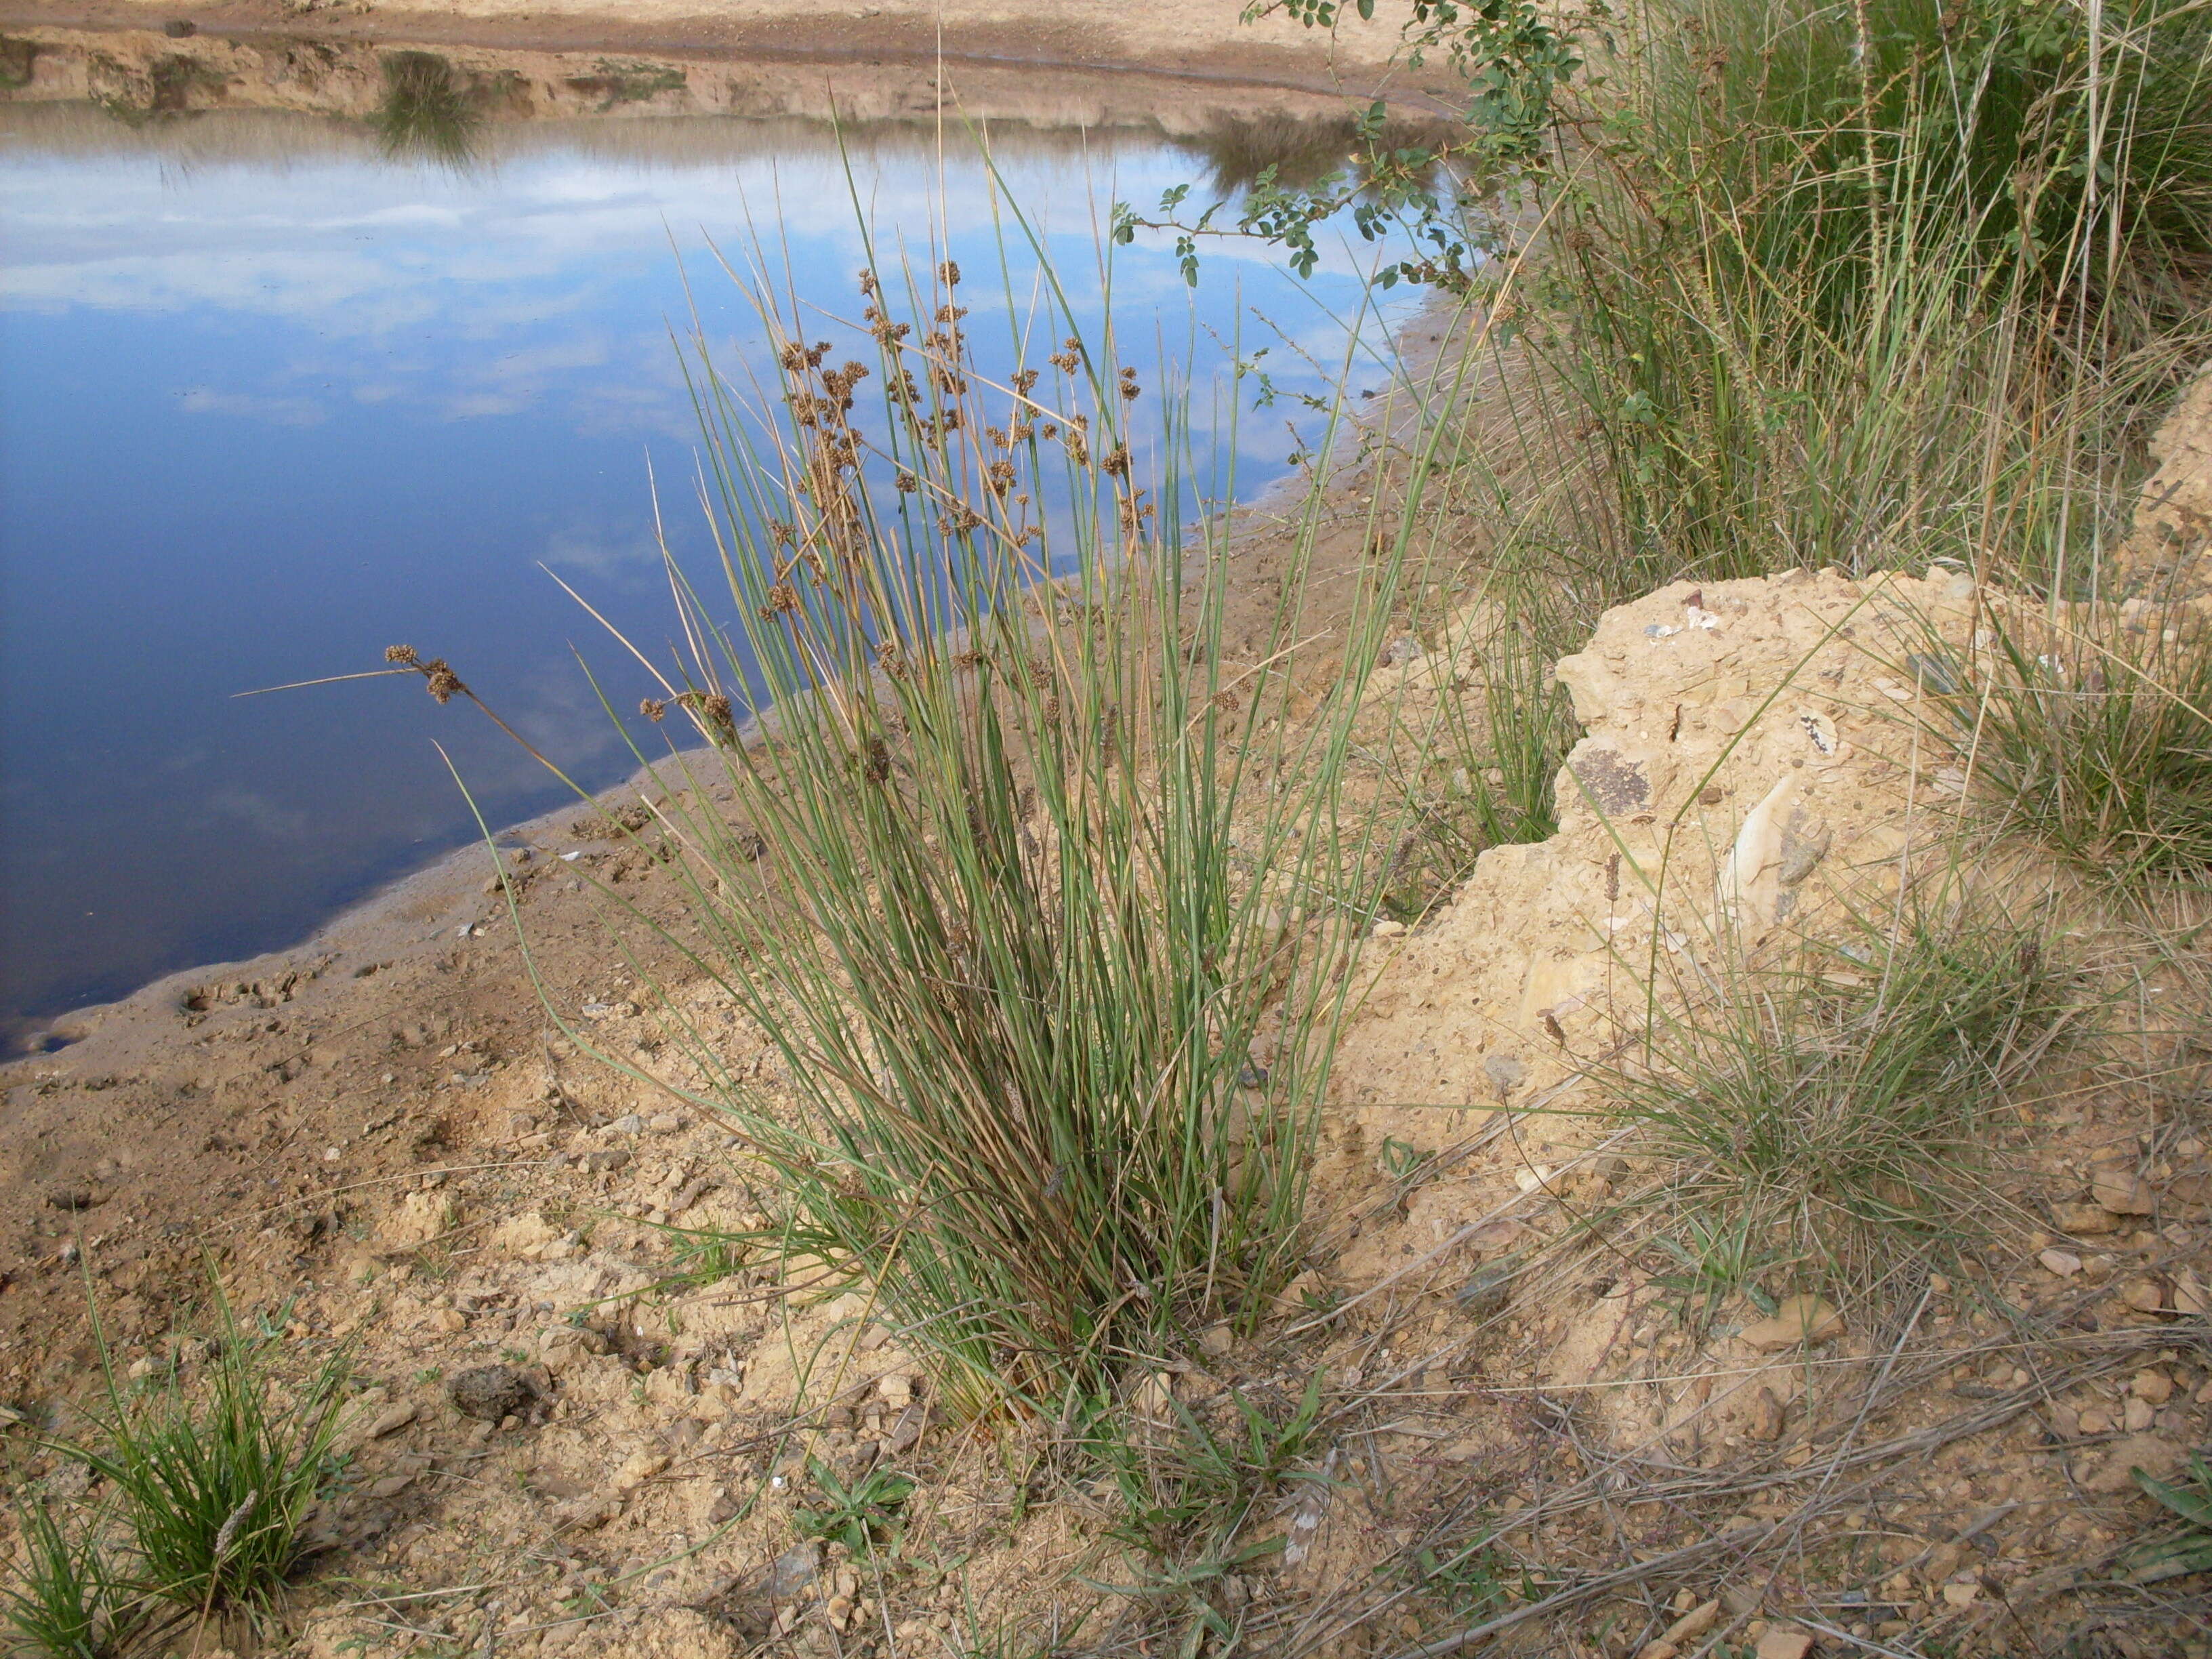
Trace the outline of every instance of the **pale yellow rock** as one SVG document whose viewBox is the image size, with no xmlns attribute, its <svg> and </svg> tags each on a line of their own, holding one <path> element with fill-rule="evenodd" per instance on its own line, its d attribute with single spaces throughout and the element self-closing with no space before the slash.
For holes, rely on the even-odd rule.
<svg viewBox="0 0 2212 1659">
<path fill-rule="evenodd" d="M 391 1401 L 387 1390 L 380 1386 L 364 1391 L 356 1400 L 333 1442 L 334 1449 L 343 1453 L 354 1451 L 373 1440 L 383 1437 L 415 1421 L 419 1411 L 412 1401 Z"/>
<path fill-rule="evenodd" d="M 1790 1627 L 1771 1626 L 1759 1637 L 1755 1652 L 1755 1659 L 1805 1659 L 1813 1646 L 1813 1638 L 1809 1633 Z"/>
<path fill-rule="evenodd" d="M 2081 1259 L 2077 1255 L 2054 1247 L 2042 1250 L 2036 1258 L 2045 1270 L 2057 1277 L 2070 1277 L 2079 1273 L 2082 1266 Z"/>
<path fill-rule="evenodd" d="M 2054 1206 L 2054 1217 L 2059 1229 L 2074 1237 L 2100 1237 L 2117 1231 L 2119 1223 L 2114 1213 L 2094 1203 L 2070 1203 Z"/>
<path fill-rule="evenodd" d="M 1131 1395 L 1131 1408 L 1140 1418 L 1164 1421 L 1173 1416 L 1173 1376 L 1166 1371 L 1156 1371 L 1145 1376 Z"/>
<path fill-rule="evenodd" d="M 589 1358 L 608 1353 L 611 1345 L 605 1334 L 586 1328 L 562 1325 L 547 1328 L 539 1338 L 539 1358 L 549 1371 L 560 1376 Z"/>
<path fill-rule="evenodd" d="M 1745 1431 L 1753 1440 L 1764 1443 L 1771 1443 L 1780 1438 L 1786 1426 L 1786 1412 L 1782 1401 L 1772 1389 L 1762 1386 L 1754 1395 Z"/>
<path fill-rule="evenodd" d="M 2135 1471 L 2138 1470 L 2156 1479 L 2170 1476 L 2184 1460 L 2184 1448 L 2158 1434 L 2137 1433 L 2109 1445 L 2100 1465 L 2080 1479 L 2084 1490 L 2098 1496 L 2111 1496 L 2136 1492 Z"/>
<path fill-rule="evenodd" d="M 550 1224 L 540 1212 L 530 1211 L 507 1219 L 490 1232 L 487 1242 L 492 1249 L 510 1256 L 527 1259 L 540 1255 L 545 1247 L 561 1238 L 562 1231 Z"/>
<path fill-rule="evenodd" d="M 1794 770 L 1778 781 L 1746 817 L 1720 871 L 1716 888 L 1722 913 L 1747 933 L 1761 932 L 1774 923 L 1784 889 L 1782 881 L 1785 826 L 1802 785 L 1803 773 Z"/>
<path fill-rule="evenodd" d="M 1802 1294 L 1784 1299 L 1773 1317 L 1746 1326 L 1741 1334 L 1747 1343 L 1760 1352 L 1777 1352 L 1806 1344 L 1820 1344 L 1841 1334 L 1846 1327 L 1840 1313 L 1826 1301 L 1815 1296 Z"/>
<path fill-rule="evenodd" d="M 2130 1393 L 2137 1399 L 2155 1406 L 2165 1404 L 2173 1394 L 2173 1383 L 2168 1373 L 2155 1368 L 2147 1368 L 2136 1373 L 2130 1382 Z"/>
<path fill-rule="evenodd" d="M 617 1473 L 613 1482 L 616 1491 L 626 1493 L 634 1490 L 669 1467 L 671 1460 L 666 1453 L 641 1449 L 630 1455 Z"/>
<path fill-rule="evenodd" d="M 2155 1206 L 2152 1193 L 2130 1166 L 2100 1165 L 2092 1172 L 2092 1194 L 2099 1206 L 2118 1216 L 2151 1215 Z"/>
<path fill-rule="evenodd" d="M 455 1212 L 453 1199 L 442 1189 L 410 1193 L 380 1220 L 375 1233 L 380 1246 L 394 1250 L 417 1248 L 441 1236 L 454 1224 Z"/>
<path fill-rule="evenodd" d="M 1717 1598 L 1699 1603 L 1675 1620 L 1662 1636 L 1662 1641 L 1679 1650 L 1684 1645 L 1695 1641 L 1708 1632 L 1717 1620 L 1721 1606 Z"/>
<path fill-rule="evenodd" d="M 2166 1307 L 2167 1296 L 2165 1288 L 2155 1280 L 2146 1277 L 2138 1277 L 2129 1280 L 2122 1285 L 2119 1294 L 2124 1304 L 2138 1312 L 2156 1313 Z"/>
<path fill-rule="evenodd" d="M 1669 999 L 1723 928 L 1751 945 L 1780 927 L 1825 933 L 1847 891 L 1860 915 L 1894 872 L 1907 824 L 1928 815 L 1933 772 L 1954 757 L 1930 753 L 1921 775 L 1896 761 L 1890 715 L 1870 713 L 1865 680 L 1872 657 L 1899 662 L 1938 637 L 1952 650 L 1968 648 L 1980 599 L 1951 578 L 1847 580 L 1837 573 L 1790 572 L 1771 579 L 1672 585 L 1605 614 L 1584 649 L 1558 662 L 1555 673 L 1585 732 L 1558 778 L 1559 832 L 1545 842 L 1486 849 L 1467 881 L 1381 963 L 1366 1014 L 1347 1035 L 1337 1068 L 1349 1112 L 1376 1145 L 1385 1135 L 1415 1151 L 1435 1151 L 1470 1133 L 1468 1114 L 1539 1101 L 1572 1114 L 1588 1089 L 1586 1060 L 1612 1039 L 1623 998 L 1640 1010 L 1649 991 Z M 1437 684 L 1482 684 L 1480 653 L 1453 638 L 1420 660 L 1454 665 Z M 1656 986 L 1639 980 L 1656 963 Z"/>
</svg>

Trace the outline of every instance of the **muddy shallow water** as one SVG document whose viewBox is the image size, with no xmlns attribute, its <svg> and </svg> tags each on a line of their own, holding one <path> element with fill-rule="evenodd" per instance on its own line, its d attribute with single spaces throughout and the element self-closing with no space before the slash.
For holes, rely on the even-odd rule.
<svg viewBox="0 0 2212 1659">
<path fill-rule="evenodd" d="M 188 964 L 271 949 L 470 835 L 472 820 L 432 741 L 443 742 L 491 822 L 512 822 L 557 803 L 563 791 L 471 713 L 431 705 L 411 683 L 374 679 L 241 700 L 240 691 L 374 667 L 395 641 L 446 656 L 504 714 L 588 787 L 615 781 L 635 764 L 578 659 L 600 675 L 615 708 L 637 702 L 622 654 L 547 574 L 557 572 L 627 629 L 664 638 L 666 592 L 653 538 L 647 464 L 661 480 L 671 542 L 681 554 L 705 546 L 688 493 L 693 420 L 671 333 L 697 314 L 726 367 L 762 361 L 763 328 L 720 264 L 767 259 L 777 283 L 848 316 L 863 244 L 998 270 L 989 172 L 963 134 L 882 122 L 836 135 L 818 122 L 709 116 L 506 123 L 475 136 L 464 166 L 386 156 L 366 125 L 307 113 L 242 109 L 127 122 L 83 102 L 0 105 L 0 1036 Z M 1299 284 L 1251 252 L 1222 249 L 1188 289 L 1168 247 L 1144 240 L 1115 253 L 1111 305 L 1127 361 L 1190 360 L 1199 422 L 1224 433 L 1201 459 L 1207 490 L 1248 497 L 1286 470 L 1293 392 L 1323 390 L 1359 289 L 1349 252 Z M 1149 204 L 1168 185 L 1205 176 L 1203 158 L 1159 137 L 1018 125 L 994 137 L 996 171 L 1012 198 L 1037 209 L 1076 310 L 1096 327 L 1106 309 L 1095 228 L 1115 197 Z M 1225 436 L 1232 343 L 1264 359 L 1279 396 Z M 1034 261 L 1012 258 L 1017 323 L 1030 304 Z"/>
</svg>

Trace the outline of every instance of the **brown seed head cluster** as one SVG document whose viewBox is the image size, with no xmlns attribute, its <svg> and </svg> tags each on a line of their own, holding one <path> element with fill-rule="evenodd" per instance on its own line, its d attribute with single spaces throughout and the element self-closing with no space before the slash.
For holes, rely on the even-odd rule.
<svg viewBox="0 0 2212 1659">
<path fill-rule="evenodd" d="M 890 753 L 887 744 L 879 737 L 871 737 L 865 741 L 861 771 L 866 781 L 872 785 L 880 785 L 889 778 L 891 769 Z"/>
</svg>

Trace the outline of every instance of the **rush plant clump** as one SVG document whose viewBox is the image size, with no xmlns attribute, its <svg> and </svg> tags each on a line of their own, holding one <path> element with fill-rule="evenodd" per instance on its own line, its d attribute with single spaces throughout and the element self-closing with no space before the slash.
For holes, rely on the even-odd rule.
<svg viewBox="0 0 2212 1659">
<path fill-rule="evenodd" d="M 945 259 L 892 295 L 872 269 L 860 277 L 868 356 L 842 357 L 763 300 L 776 383 L 763 398 L 744 399 L 696 336 L 686 363 L 703 434 L 702 494 L 720 558 L 714 599 L 671 559 L 682 645 L 641 713 L 704 745 L 671 748 L 650 832 L 685 886 L 684 950 L 777 1051 L 788 1098 L 763 1100 L 753 1059 L 669 1009 L 670 1037 L 779 1186 L 787 1211 L 757 1243 L 871 1290 L 958 1409 L 1071 1410 L 1184 1329 L 1257 1316 L 1300 1263 L 1304 1188 L 1335 1029 L 1346 1012 L 1357 943 L 1378 906 L 1389 812 L 1341 811 L 1358 700 L 1389 611 L 1395 563 L 1371 568 L 1339 634 L 1348 668 L 1305 702 L 1291 664 L 1303 562 L 1255 663 L 1233 665 L 1224 642 L 1228 549 L 1188 489 L 1190 434 L 1180 404 L 1074 325 L 1042 362 L 988 371 L 972 348 L 958 266 Z M 470 694 L 448 665 L 394 652 L 440 701 Z M 1133 411 L 1158 398 L 1157 455 L 1140 466 Z"/>
</svg>

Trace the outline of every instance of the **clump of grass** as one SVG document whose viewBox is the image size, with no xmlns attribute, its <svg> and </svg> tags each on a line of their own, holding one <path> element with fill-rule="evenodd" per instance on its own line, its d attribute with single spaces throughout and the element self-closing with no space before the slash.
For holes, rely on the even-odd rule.
<svg viewBox="0 0 2212 1659">
<path fill-rule="evenodd" d="M 1564 607 L 1532 589 L 1523 572 L 1494 569 L 1483 584 L 1484 599 L 1462 614 L 1462 637 L 1443 639 L 1438 648 L 1452 654 L 1458 669 L 1450 684 L 1438 686 L 1436 720 L 1424 730 L 1407 734 L 1418 781 L 1401 783 L 1413 796 L 1416 811 L 1393 854 L 1384 902 L 1393 917 L 1411 922 L 1455 889 L 1482 853 L 1493 847 L 1545 840 L 1558 830 L 1554 778 L 1580 732 L 1567 692 L 1551 676 L 1553 662 L 1573 647 L 1559 622 Z"/>
<path fill-rule="evenodd" d="M 1067 337 L 1042 367 L 987 372 L 970 349 L 957 267 L 946 261 L 892 295 L 872 270 L 861 278 L 875 360 L 838 362 L 762 298 L 778 356 L 780 422 L 756 420 L 696 342 L 690 368 L 705 439 L 705 494 L 734 621 L 720 623 L 672 562 L 684 648 L 647 714 L 680 720 L 713 748 L 672 757 L 691 788 L 657 810 L 690 899 L 681 946 L 776 1045 L 795 1100 L 770 1109 L 732 1056 L 672 1011 L 669 1031 L 786 1195 L 778 1247 L 821 1271 L 863 1281 L 934 1363 L 942 1398 L 955 1413 L 1010 1404 L 1054 1417 L 1188 1328 L 1257 1317 L 1297 1263 L 1306 1174 L 1350 962 L 1377 902 L 1366 839 L 1389 830 L 1337 810 L 1364 668 L 1292 719 L 1289 674 L 1230 667 L 1222 638 L 1228 572 L 1218 530 L 1184 493 L 1189 434 L 1170 396 L 1156 477 L 1139 473 L 1128 410 L 1160 393 L 1061 313 Z M 1385 560 L 1342 625 L 1348 661 L 1371 664 L 1393 576 Z M 1302 586 L 1294 574 L 1263 664 L 1289 647 Z"/>
<path fill-rule="evenodd" d="M 1825 9 L 1795 0 L 1698 0 L 1639 8 L 1602 143 L 1559 203 L 1546 356 L 1583 398 L 1620 505 L 1620 533 L 1606 555 L 1617 598 L 1685 575 L 1739 577 L 1796 565 L 1921 568 L 1940 557 L 2045 586 L 2087 580 L 2098 530 L 2123 507 L 2131 423 L 2202 354 L 2205 324 L 2189 295 L 2212 244 L 2212 28 L 2200 8 L 2156 0 L 2091 13 L 2008 3 L 1960 9 L 1920 0 Z"/>
<path fill-rule="evenodd" d="M 150 1393 L 137 1395 L 117 1376 L 104 1338 L 98 1339 L 104 1376 L 104 1405 L 93 1414 L 96 1439 L 58 1442 L 59 1449 L 109 1483 L 137 1560 L 130 1576 L 139 1592 L 203 1613 L 220 1606 L 266 1607 L 301 1555 L 301 1531 L 328 1478 L 348 1370 L 343 1357 L 334 1357 L 295 1389 L 283 1390 L 272 1373 L 273 1341 L 243 1331 L 218 1293 L 219 1329 L 198 1401 L 189 1398 L 176 1369 Z"/>
<path fill-rule="evenodd" d="M 2212 633 L 2192 611 L 2151 608 L 2099 613 L 2076 627 L 1990 620 L 1994 645 L 1980 682 L 1951 700 L 1958 742 L 1978 800 L 1999 827 L 2031 836 L 2093 879 L 2127 888 L 2155 878 L 2202 881 L 2212 874 Z"/>
<path fill-rule="evenodd" d="M 30 84 L 35 62 L 40 49 L 38 42 L 0 34 L 0 90 L 14 91 Z"/>
<path fill-rule="evenodd" d="M 110 1567 L 94 1528 L 88 1527 L 72 1535 L 45 1501 L 20 1501 L 15 1510 L 23 1555 L 12 1582 L 0 1583 L 6 1626 L 14 1639 L 13 1651 L 45 1659 L 110 1659 L 124 1651 L 142 1621 L 140 1607 Z"/>
<path fill-rule="evenodd" d="M 1836 948 L 1808 945 L 1806 958 L 1790 969 L 1732 964 L 1712 993 L 1676 1013 L 1655 1008 L 1649 1036 L 1637 1060 L 1601 1073 L 1613 1112 L 1642 1128 L 1644 1148 L 1673 1165 L 1663 1191 L 1683 1263 L 1702 1283 L 1721 1271 L 1851 1289 L 1869 1288 L 1900 1261 L 1984 1237 L 1993 1206 L 1993 1163 L 2008 1094 L 2063 1031 L 2081 1004 L 2078 980 L 2052 957 L 2041 931 L 1960 908 L 1942 915 L 1911 910 L 1888 927 L 1862 925 Z"/>
<path fill-rule="evenodd" d="M 2152 1477 L 2139 1468 L 2131 1471 L 2138 1486 L 2173 1518 L 2166 1528 L 2138 1542 L 2129 1553 L 2130 1576 L 2136 1583 L 2149 1583 L 2212 1570 L 2212 1467 L 2201 1453 L 2192 1455 L 2179 1479 L 2170 1481 Z"/>
<path fill-rule="evenodd" d="M 385 88 L 373 121 L 387 155 L 421 155 L 453 166 L 465 163 L 473 158 L 476 132 L 482 122 L 482 109 L 447 58 L 416 50 L 387 53 L 381 61 Z"/>
</svg>

